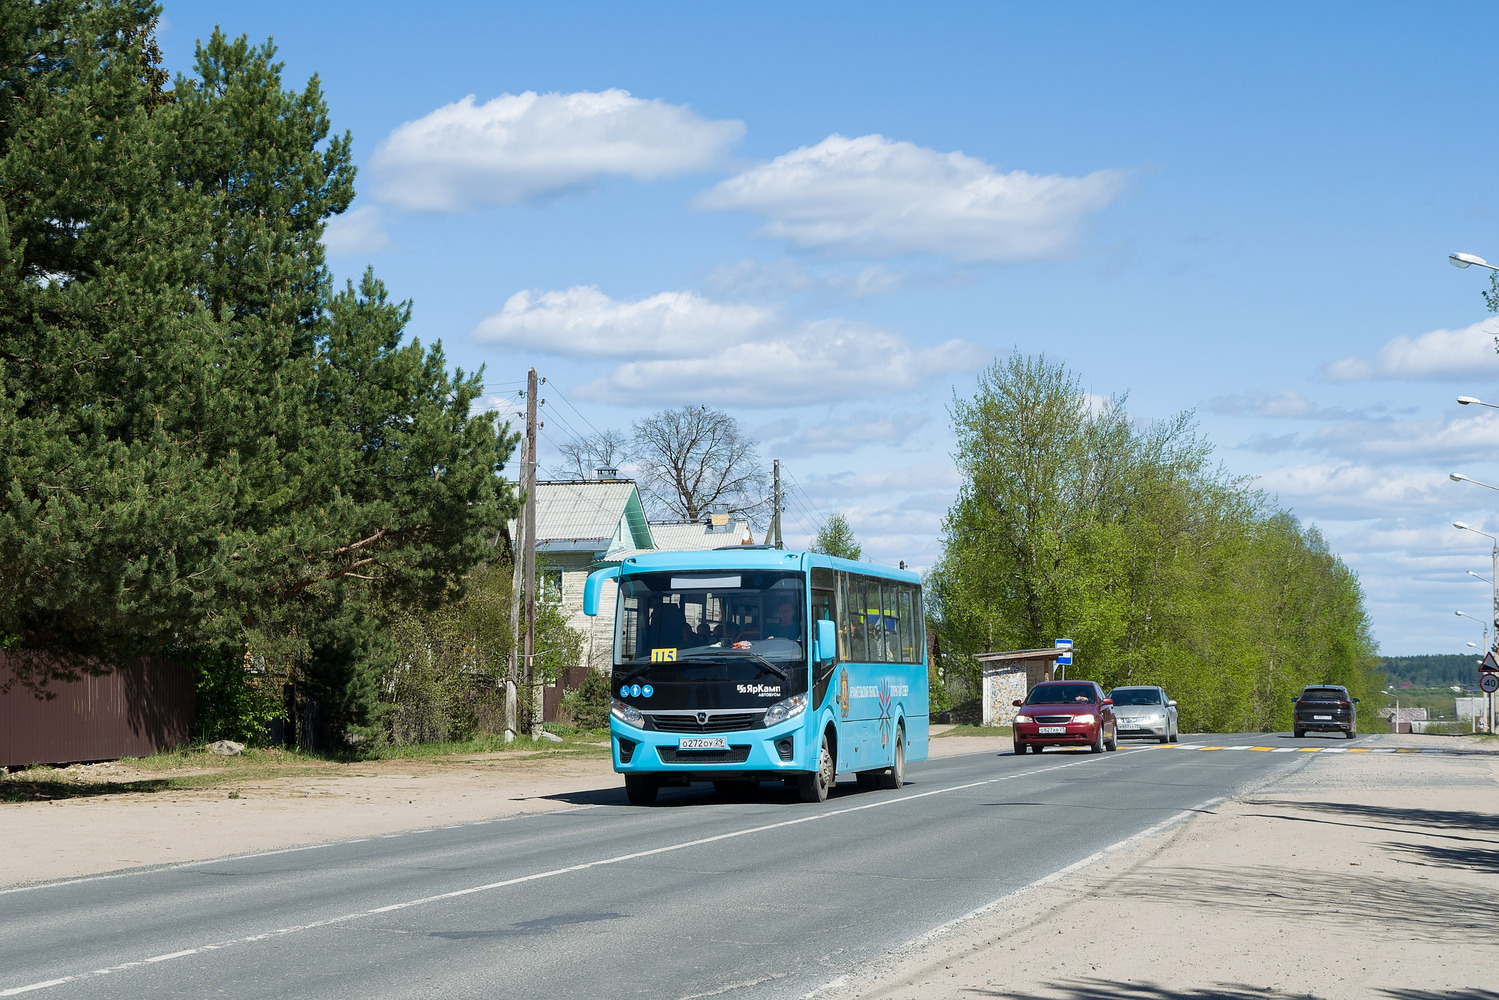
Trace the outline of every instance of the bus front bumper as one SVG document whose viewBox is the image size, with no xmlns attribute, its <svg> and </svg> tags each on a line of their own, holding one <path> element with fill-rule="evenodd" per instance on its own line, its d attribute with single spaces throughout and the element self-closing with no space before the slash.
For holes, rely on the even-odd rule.
<svg viewBox="0 0 1499 1000">
<path fill-rule="evenodd" d="M 726 737 L 727 749 L 682 749 L 683 734 L 640 729 L 611 718 L 611 739 L 614 771 L 624 774 L 653 774 L 664 784 L 686 783 L 694 781 L 755 780 L 782 780 L 813 769 L 805 743 L 806 717 L 801 716 L 771 727 L 705 735 Z"/>
</svg>

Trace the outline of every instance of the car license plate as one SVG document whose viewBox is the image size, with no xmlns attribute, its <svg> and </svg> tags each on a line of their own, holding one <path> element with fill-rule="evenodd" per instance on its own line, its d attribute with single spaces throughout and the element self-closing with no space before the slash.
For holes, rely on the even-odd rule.
<svg viewBox="0 0 1499 1000">
<path fill-rule="evenodd" d="M 727 749 L 727 737 L 719 736 L 715 737 L 680 737 L 678 750 L 696 750 Z"/>
<path fill-rule="evenodd" d="M 1062 735 L 1066 734 L 1067 730 L 1066 726 L 1039 726 L 1039 735 Z"/>
<path fill-rule="evenodd" d="M 1331 721 L 1332 717 L 1329 715 L 1314 715 L 1313 717 L 1314 721 Z"/>
</svg>

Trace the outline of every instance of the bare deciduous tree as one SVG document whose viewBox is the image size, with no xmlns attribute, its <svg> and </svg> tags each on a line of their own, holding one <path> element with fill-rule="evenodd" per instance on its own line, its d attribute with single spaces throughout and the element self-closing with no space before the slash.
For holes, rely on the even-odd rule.
<svg viewBox="0 0 1499 1000">
<path fill-rule="evenodd" d="M 607 429 L 583 438 L 562 443 L 558 447 L 562 460 L 548 471 L 556 479 L 588 479 L 600 468 L 617 469 L 626 456 L 628 440 L 622 432 L 612 429 Z"/>
<path fill-rule="evenodd" d="M 756 442 L 744 434 L 734 419 L 724 411 L 702 406 L 663 410 L 634 424 L 632 460 L 638 465 L 638 481 L 645 500 L 655 511 L 690 520 L 699 520 L 716 505 L 756 521 L 766 508 L 766 475 Z"/>
</svg>

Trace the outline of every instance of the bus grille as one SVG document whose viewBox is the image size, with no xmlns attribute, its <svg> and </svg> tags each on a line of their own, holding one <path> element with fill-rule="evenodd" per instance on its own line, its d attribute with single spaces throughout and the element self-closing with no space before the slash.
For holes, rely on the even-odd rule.
<svg viewBox="0 0 1499 1000">
<path fill-rule="evenodd" d="M 762 713 L 748 712 L 747 713 L 717 714 L 710 715 L 704 723 L 699 723 L 695 715 L 647 714 L 653 727 L 656 731 L 692 734 L 729 732 L 752 728 L 758 723 Z"/>
<path fill-rule="evenodd" d="M 657 748 L 661 761 L 667 764 L 743 763 L 748 759 L 750 746 L 731 746 L 726 750 L 679 750 L 673 747 L 662 746 Z"/>
</svg>

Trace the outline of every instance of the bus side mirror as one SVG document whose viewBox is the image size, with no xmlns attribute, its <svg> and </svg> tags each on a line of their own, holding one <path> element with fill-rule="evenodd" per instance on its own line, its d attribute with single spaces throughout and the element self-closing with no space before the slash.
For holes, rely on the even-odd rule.
<svg viewBox="0 0 1499 1000">
<path fill-rule="evenodd" d="M 829 661 L 836 657 L 837 643 L 836 624 L 831 620 L 823 619 L 816 622 L 814 658 L 819 661 Z"/>
<path fill-rule="evenodd" d="M 585 583 L 583 598 L 583 611 L 585 615 L 596 616 L 598 612 L 600 589 L 604 581 L 617 579 L 620 575 L 621 568 L 617 566 L 597 571 L 589 575 Z"/>
</svg>

